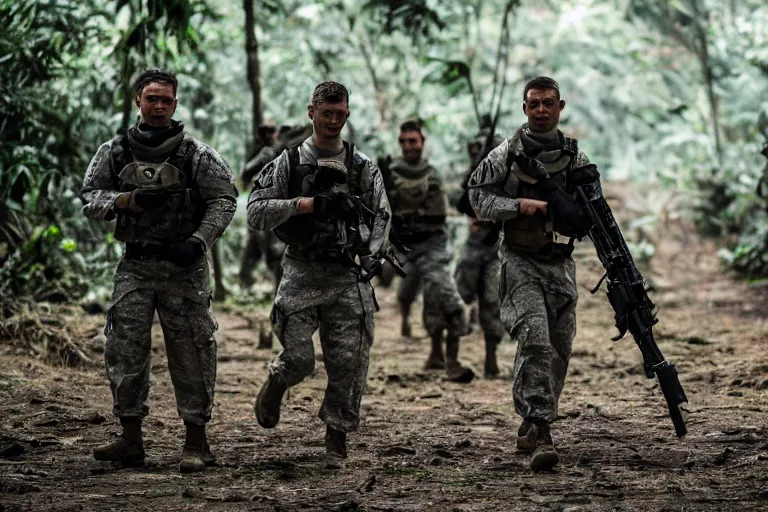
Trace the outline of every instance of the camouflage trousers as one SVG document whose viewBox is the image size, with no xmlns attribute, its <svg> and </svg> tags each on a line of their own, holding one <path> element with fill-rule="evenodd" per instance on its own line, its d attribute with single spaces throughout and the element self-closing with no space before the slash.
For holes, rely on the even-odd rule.
<svg viewBox="0 0 768 512">
<path fill-rule="evenodd" d="M 513 386 L 513 397 L 515 409 L 520 416 L 529 421 L 553 421 L 557 416 L 558 401 L 564 384 L 576 330 L 576 313 L 577 293 L 574 261 L 570 258 L 548 259 L 511 251 L 503 247 L 498 251 L 502 261 L 500 289 L 501 307 L 501 319 L 513 340 L 517 340 L 517 351 L 514 369 Z"/>
<path fill-rule="evenodd" d="M 282 271 L 280 264 L 283 253 L 285 249 L 285 245 L 270 231 L 257 231 L 249 229 L 247 235 L 245 246 L 243 250 L 242 260 L 239 275 L 240 282 L 246 287 L 253 283 L 253 271 L 259 260 L 263 258 L 266 268 L 270 271 L 275 282 L 275 289 L 279 283 Z"/>
<path fill-rule="evenodd" d="M 400 281 L 397 292 L 397 299 L 400 304 L 409 306 L 417 300 L 419 293 L 421 293 L 421 277 L 419 273 L 418 268 L 413 262 L 407 261 L 406 262 L 403 267 L 407 275 L 403 278 Z"/>
<path fill-rule="evenodd" d="M 288 386 L 295 386 L 314 371 L 315 357 L 312 336 L 319 329 L 324 363 L 327 375 L 327 385 L 319 416 L 326 424 L 341 432 L 351 432 L 358 428 L 360 420 L 360 406 L 365 387 L 369 363 L 369 350 L 373 342 L 375 302 L 373 289 L 369 283 L 358 282 L 356 273 L 343 265 L 314 263 L 287 254 L 283 259 L 283 277 L 280 283 L 272 312 L 273 328 L 283 348 L 269 366 L 270 373 L 280 375 Z"/>
<path fill-rule="evenodd" d="M 217 326 L 210 307 L 211 299 L 207 259 L 203 258 L 194 268 L 181 269 L 170 262 L 152 261 L 122 260 L 116 269 L 113 302 L 107 316 L 105 358 L 106 370 L 113 397 L 113 413 L 120 418 L 142 418 L 150 412 L 147 401 L 150 384 L 151 352 L 151 330 L 156 311 L 163 331 L 169 371 L 175 392 L 178 414 L 186 422 L 203 425 L 210 420 L 214 396 L 217 346 L 214 336 Z"/>
<path fill-rule="evenodd" d="M 462 299 L 469 305 L 477 300 L 480 324 L 486 337 L 500 340 L 503 336 L 505 331 L 500 318 L 499 289 L 499 282 L 500 264 L 497 252 L 498 246 L 488 244 L 484 242 L 490 230 L 485 228 L 470 232 L 464 247 L 454 275 L 458 291 Z"/>
<path fill-rule="evenodd" d="M 413 250 L 408 255 L 409 268 L 414 267 L 418 276 L 418 281 L 410 281 L 406 278 L 402 283 L 397 295 L 399 299 L 417 295 L 419 283 L 423 291 L 423 317 L 424 327 L 431 336 L 440 333 L 447 328 L 449 335 L 461 336 L 465 335 L 467 331 L 466 321 L 463 317 L 464 304 L 457 290 L 450 268 L 452 256 L 449 249 L 447 232 L 443 230 L 428 235 L 420 242 L 413 245 Z"/>
</svg>

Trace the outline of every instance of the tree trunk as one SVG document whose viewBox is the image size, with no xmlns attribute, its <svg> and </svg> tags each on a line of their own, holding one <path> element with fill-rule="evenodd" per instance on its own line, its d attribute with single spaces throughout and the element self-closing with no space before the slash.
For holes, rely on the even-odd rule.
<svg viewBox="0 0 768 512">
<path fill-rule="evenodd" d="M 718 165 L 722 167 L 722 161 L 723 155 L 720 128 L 719 115 L 719 99 L 715 91 L 715 80 L 708 50 L 708 41 L 707 30 L 709 22 L 707 12 L 702 12 L 698 1 L 694 1 L 692 4 L 695 21 L 695 28 L 698 47 L 695 52 L 699 60 L 702 69 L 703 77 L 705 82 L 710 110 L 710 120 L 714 137 L 716 156 L 718 161 Z"/>
<path fill-rule="evenodd" d="M 260 67 L 258 51 L 258 42 L 256 37 L 255 28 L 254 5 L 252 0 L 244 0 L 245 22 L 247 70 L 247 79 L 253 95 L 252 120 L 252 146 L 255 147 L 261 142 L 259 136 L 258 127 L 262 124 L 263 120 L 260 77 Z"/>
<path fill-rule="evenodd" d="M 127 53 L 131 50 L 126 49 L 126 54 L 123 56 L 121 84 L 123 95 L 121 129 L 123 134 L 132 123 L 133 103 L 134 96 L 131 81 L 132 70 L 131 61 L 131 56 Z"/>
</svg>

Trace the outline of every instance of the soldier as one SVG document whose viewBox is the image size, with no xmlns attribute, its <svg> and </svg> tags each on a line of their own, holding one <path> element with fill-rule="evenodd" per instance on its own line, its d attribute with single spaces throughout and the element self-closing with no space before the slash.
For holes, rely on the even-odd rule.
<svg viewBox="0 0 768 512">
<path fill-rule="evenodd" d="M 253 179 L 266 165 L 277 157 L 284 149 L 295 146 L 307 138 L 311 133 L 311 125 L 303 125 L 295 126 L 285 125 L 281 126 L 278 133 L 274 122 L 268 122 L 260 127 L 260 137 L 266 143 L 257 154 L 246 164 L 240 178 L 245 188 L 250 190 Z M 270 231 L 256 231 L 248 229 L 239 275 L 241 286 L 248 289 L 253 283 L 253 269 L 258 261 L 263 257 L 266 266 L 272 274 L 276 290 L 281 274 L 280 262 L 286 246 Z"/>
<path fill-rule="evenodd" d="M 154 315 L 157 310 L 164 336 L 169 369 L 175 392 L 178 412 L 186 427 L 186 438 L 181 456 L 180 471 L 184 473 L 200 471 L 215 461 L 205 437 L 205 425 L 211 418 L 216 372 L 216 344 L 214 333 L 217 328 L 211 309 L 210 277 L 206 253 L 230 222 L 236 209 L 236 192 L 231 171 L 216 151 L 185 133 L 183 124 L 172 119 L 177 105 L 177 81 L 174 75 L 164 70 L 147 70 L 137 79 L 135 103 L 141 114 L 140 122 L 101 146 L 86 170 L 82 195 L 84 215 L 94 219 L 116 220 L 115 238 L 125 243 L 125 254 L 116 269 L 113 302 L 107 316 L 105 361 L 114 403 L 113 411 L 122 424 L 122 435 L 117 441 L 94 449 L 94 459 L 105 461 L 138 462 L 145 458 L 140 421 L 148 414 L 147 401 L 150 375 L 151 331 Z"/>
<path fill-rule="evenodd" d="M 489 378 L 497 376 L 499 371 L 496 355 L 497 347 L 504 335 L 504 327 L 500 319 L 498 290 L 499 282 L 498 236 L 499 232 L 498 225 L 479 221 L 469 207 L 467 213 L 469 225 L 469 233 L 456 268 L 454 276 L 459 294 L 468 305 L 476 301 L 479 312 L 479 321 L 485 337 L 485 350 L 484 375 Z M 483 128 L 468 146 L 471 161 L 470 174 L 479 162 L 490 133 L 490 128 Z M 494 141 L 494 147 L 502 142 Z"/>
<path fill-rule="evenodd" d="M 379 169 L 352 144 L 342 140 L 341 132 L 349 115 L 347 88 L 336 82 L 323 82 L 315 88 L 308 110 L 314 134 L 300 145 L 285 151 L 257 176 L 248 202 L 248 224 L 254 230 L 273 230 L 288 245 L 282 262 L 283 276 L 278 288 L 272 311 L 273 328 L 283 348 L 269 367 L 269 377 L 259 392 L 254 408 L 258 423 L 265 428 L 274 428 L 279 421 L 281 402 L 286 390 L 312 373 L 315 362 L 312 337 L 318 326 L 328 382 L 319 416 L 327 425 L 325 440 L 327 467 L 337 469 L 347 454 L 346 435 L 359 427 L 361 398 L 364 391 L 373 336 L 375 302 L 371 285 L 354 258 L 368 259 L 388 250 L 390 210 Z"/>
<path fill-rule="evenodd" d="M 577 293 L 574 262 L 571 256 L 573 239 L 567 245 L 559 235 L 582 237 L 586 234 L 585 222 L 571 196 L 566 193 L 572 171 L 588 163 L 587 157 L 579 151 L 577 141 L 564 136 L 557 126 L 566 102 L 561 99 L 558 84 L 552 78 L 540 77 L 525 84 L 523 110 L 529 120 L 514 135 L 492 151 L 474 171 L 469 181 L 470 203 L 481 220 L 503 221 L 503 236 L 499 252 L 502 267 L 500 281 L 501 318 L 509 333 L 518 343 L 513 386 L 514 407 L 523 420 L 518 432 L 517 447 L 531 454 L 530 467 L 535 470 L 550 470 L 560 461 L 550 435 L 550 424 L 557 416 L 558 401 L 563 387 L 576 329 L 576 312 Z"/>
<path fill-rule="evenodd" d="M 447 200 L 439 174 L 422 155 L 425 138 L 419 121 L 405 121 L 400 128 L 399 142 L 403 156 L 387 159 L 386 168 L 382 170 L 393 213 L 393 227 L 402 241 L 413 249 L 406 259 L 416 268 L 423 287 L 423 319 L 425 327 L 431 338 L 431 352 L 425 364 L 425 369 L 445 369 L 449 380 L 457 382 L 470 382 L 474 376 L 471 369 L 460 364 L 458 358 L 460 337 L 468 333 L 463 303 L 449 270 L 451 259 L 446 222 Z M 404 321 L 407 321 L 409 303 L 401 299 Z M 445 358 L 442 349 L 443 330 L 447 330 Z M 412 294 L 402 294 L 408 299 L 416 297 Z"/>
</svg>

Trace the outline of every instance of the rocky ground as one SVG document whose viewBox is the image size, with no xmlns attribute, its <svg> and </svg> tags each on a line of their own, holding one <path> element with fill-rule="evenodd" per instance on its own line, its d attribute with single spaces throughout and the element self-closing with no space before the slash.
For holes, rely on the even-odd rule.
<svg viewBox="0 0 768 512">
<path fill-rule="evenodd" d="M 487 511 L 500 510 L 687 510 L 767 510 L 768 504 L 768 323 L 761 289 L 738 282 L 721 273 L 712 246 L 687 240 L 659 243 L 652 270 L 646 271 L 657 289 L 652 295 L 660 309 L 656 337 L 667 358 L 675 361 L 691 404 L 687 438 L 677 440 L 657 385 L 643 376 L 638 351 L 630 337 L 614 344 L 612 312 L 603 293 L 591 297 L 586 289 L 600 277 L 599 262 L 586 244 L 577 251 L 580 282 L 579 331 L 554 436 L 563 461 L 554 473 L 534 474 L 529 470 L 527 457 L 514 449 L 518 421 L 511 406 L 511 373 L 516 344 L 511 341 L 501 345 L 502 379 L 477 379 L 467 386 L 445 382 L 441 374 L 421 371 L 429 346 L 418 321 L 413 340 L 401 340 L 393 292 L 378 290 L 380 304 L 361 430 L 350 437 L 350 456 L 344 471 L 326 470 L 322 464 L 324 426 L 317 417 L 326 378 L 320 361 L 313 376 L 293 389 L 284 405 L 281 423 L 274 431 L 258 427 L 251 406 L 275 350 L 257 349 L 257 327 L 267 311 L 234 305 L 218 311 L 220 352 L 216 404 L 209 432 L 219 465 L 200 475 L 181 476 L 176 469 L 184 429 L 177 416 L 159 328 L 155 332 L 152 369 L 151 414 L 144 425 L 149 457 L 144 467 L 126 468 L 93 461 L 90 449 L 113 438 L 119 428 L 110 413 L 111 400 L 103 369 L 97 364 L 76 369 L 51 367 L 6 346 L 0 358 L 0 511 L 131 510 L 394 510 Z M 462 345 L 462 357 L 481 374 L 483 355 L 482 337 L 475 332 Z M 101 315 L 75 319 L 96 335 L 104 319 Z"/>
</svg>

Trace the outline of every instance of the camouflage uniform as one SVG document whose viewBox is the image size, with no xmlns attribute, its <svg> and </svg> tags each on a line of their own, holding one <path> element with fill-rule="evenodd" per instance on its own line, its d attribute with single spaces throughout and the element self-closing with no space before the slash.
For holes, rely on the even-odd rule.
<svg viewBox="0 0 768 512">
<path fill-rule="evenodd" d="M 131 136 L 118 136 L 101 146 L 86 171 L 82 196 L 85 216 L 95 219 L 110 220 L 117 217 L 115 237 L 126 244 L 126 253 L 116 268 L 114 294 L 106 325 L 106 368 L 113 396 L 114 414 L 121 418 L 142 418 L 148 414 L 147 398 L 149 389 L 152 323 L 156 310 L 163 330 L 170 374 L 174 387 L 179 415 L 188 424 L 203 425 L 211 418 L 216 372 L 216 343 L 213 335 L 218 326 L 212 315 L 208 262 L 204 255 L 188 267 L 181 267 L 163 258 L 171 244 L 193 238 L 210 248 L 232 219 L 236 208 L 236 192 L 231 171 L 215 150 L 182 132 L 183 126 L 174 122 L 178 133 L 155 148 L 146 146 Z M 144 187 L 169 188 L 174 193 L 161 209 L 136 212 L 115 209 L 115 201 L 119 194 Z"/>
<path fill-rule="evenodd" d="M 563 387 L 576 329 L 576 312 L 577 293 L 574 262 L 570 256 L 571 246 L 560 243 L 553 229 L 552 219 L 538 212 L 535 216 L 518 215 L 521 197 L 540 199 L 534 190 L 521 178 L 516 164 L 507 157 L 512 153 L 523 152 L 538 159 L 561 188 L 566 189 L 567 177 L 572 169 L 589 163 L 586 156 L 578 150 L 574 140 L 565 138 L 557 129 L 545 142 L 531 136 L 525 124 L 514 135 L 492 151 L 473 173 L 469 182 L 471 203 L 480 220 L 503 221 L 503 236 L 499 253 L 501 261 L 500 293 L 501 305 L 501 319 L 510 335 L 518 342 L 514 373 L 513 393 L 515 409 L 526 421 L 548 423 L 556 419 L 558 400 Z"/>
<path fill-rule="evenodd" d="M 446 221 L 447 201 L 438 172 L 425 159 L 412 166 L 400 158 L 390 159 L 386 173 L 387 192 L 393 209 L 393 226 L 404 243 L 413 249 L 406 259 L 411 266 L 416 268 L 423 288 L 424 302 L 424 326 L 431 335 L 441 333 L 444 329 L 459 336 L 466 334 L 466 325 L 462 319 L 463 305 L 449 270 L 451 259 Z M 418 282 L 403 280 L 398 296 L 404 299 L 412 299 L 418 288 Z"/>
<path fill-rule="evenodd" d="M 499 302 L 499 273 L 500 265 L 498 255 L 498 235 L 493 227 L 478 226 L 471 228 L 455 271 L 455 280 L 460 296 L 468 304 L 478 301 L 479 317 L 480 325 L 486 337 L 500 341 L 504 334 L 504 327 L 500 319 Z"/>
<path fill-rule="evenodd" d="M 425 366 L 429 369 L 444 367 L 442 348 L 443 330 L 447 331 L 448 369 L 450 378 L 471 379 L 473 375 L 470 370 L 461 366 L 457 359 L 459 338 L 468 332 L 464 311 L 464 306 L 450 271 L 452 257 L 446 223 L 447 200 L 438 171 L 423 159 L 412 165 L 400 157 L 387 160 L 385 179 L 393 213 L 393 226 L 401 240 L 413 249 L 406 257 L 410 265 L 416 268 L 423 291 L 423 319 L 424 325 L 432 340 L 432 350 Z M 403 298 L 410 299 L 413 294 L 404 292 L 418 289 L 413 286 L 419 282 L 404 280 L 399 291 L 403 313 L 407 312 Z"/>
<path fill-rule="evenodd" d="M 380 172 L 365 156 L 346 143 L 344 149 L 338 152 L 319 151 L 309 138 L 298 149 L 285 151 L 258 175 L 248 202 L 248 224 L 254 230 L 274 230 L 289 245 L 282 260 L 283 276 L 278 288 L 272 312 L 273 329 L 284 348 L 269 366 L 271 376 L 279 376 L 287 386 L 293 386 L 312 373 L 315 362 L 312 339 L 313 333 L 319 328 L 328 382 L 319 417 L 330 427 L 343 433 L 358 429 L 360 403 L 364 391 L 369 362 L 369 349 L 373 341 L 373 316 L 376 306 L 372 285 L 359 279 L 360 271 L 346 254 L 374 255 L 383 250 L 388 238 L 390 211 Z M 347 183 L 333 183 L 333 191 L 358 196 L 375 215 L 369 227 L 370 231 L 356 246 L 348 247 L 344 241 L 346 229 L 320 222 L 313 214 L 298 215 L 299 198 L 317 194 L 310 169 L 317 164 L 319 158 L 344 162 L 347 169 Z"/>
</svg>

